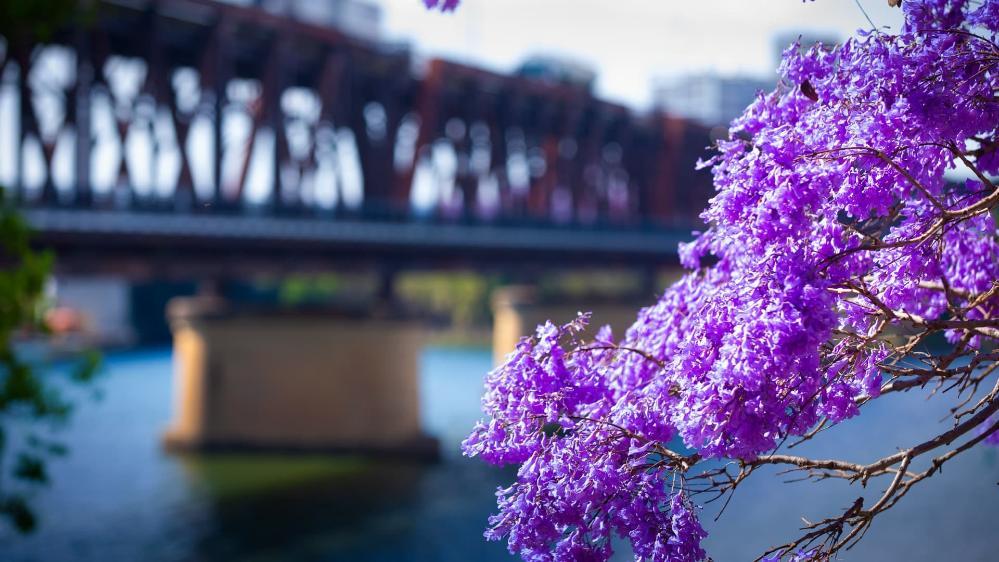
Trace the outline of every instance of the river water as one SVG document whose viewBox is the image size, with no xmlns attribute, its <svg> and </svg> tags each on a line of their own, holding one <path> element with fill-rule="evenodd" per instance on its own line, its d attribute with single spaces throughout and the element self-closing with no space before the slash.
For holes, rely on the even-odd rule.
<svg viewBox="0 0 999 562">
<path fill-rule="evenodd" d="M 70 448 L 70 455 L 50 462 L 52 484 L 33 496 L 41 527 L 32 536 L 17 537 L 0 530 L 0 561 L 279 561 L 475 561 L 511 560 L 502 544 L 484 542 L 480 535 L 494 504 L 494 489 L 514 478 L 513 470 L 494 468 L 460 457 L 456 447 L 478 415 L 482 378 L 490 367 L 491 355 L 487 349 L 430 348 L 422 355 L 421 388 L 425 429 L 441 440 L 445 460 L 433 465 L 319 457 L 220 456 L 181 457 L 164 454 L 158 440 L 171 415 L 171 358 L 168 349 L 109 354 L 105 374 L 97 385 L 101 398 L 91 390 L 71 393 L 78 404 L 71 423 L 57 434 Z M 880 561 L 999 560 L 999 470 L 995 449 L 977 448 L 966 453 L 876 521 L 865 542 L 843 556 L 844 560 Z M 706 546 L 717 562 L 752 559 L 766 547 L 790 536 L 804 515 L 814 520 L 850 505 L 863 490 L 839 485 L 784 484 L 766 476 L 748 481 L 716 524 L 717 505 L 708 505 L 702 516 L 711 534 Z M 823 444 L 805 452 L 826 456 L 838 454 L 857 461 L 872 459 L 886 451 L 885 443 L 909 444 L 937 429 L 944 407 L 915 395 L 877 401 L 864 415 L 829 432 Z M 61 375 L 56 367 L 49 376 L 58 381 Z"/>
</svg>

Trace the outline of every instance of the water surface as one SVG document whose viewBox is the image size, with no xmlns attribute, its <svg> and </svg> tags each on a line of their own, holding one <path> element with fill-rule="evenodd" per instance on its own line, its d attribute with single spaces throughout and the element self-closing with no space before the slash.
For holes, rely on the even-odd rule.
<svg viewBox="0 0 999 562">
<path fill-rule="evenodd" d="M 511 561 L 502 544 L 484 542 L 480 534 L 494 506 L 494 489 L 514 479 L 513 471 L 497 469 L 460 457 L 456 447 L 478 415 L 482 378 L 492 363 L 488 349 L 430 348 L 421 357 L 421 392 L 425 429 L 440 438 L 445 456 L 442 463 L 370 462 L 355 458 L 248 456 L 182 457 L 163 453 L 159 439 L 170 418 L 172 394 L 169 350 L 109 354 L 107 372 L 99 384 L 104 398 L 94 401 L 88 393 L 74 393 L 78 405 L 72 423 L 59 434 L 72 453 L 51 463 L 52 484 L 34 496 L 41 528 L 29 537 L 0 536 L 0 560 L 23 561 L 331 561 Z M 999 560 L 999 466 L 995 450 L 981 448 L 968 452 L 878 520 L 862 546 L 843 555 L 844 560 Z M 712 534 L 706 546 L 717 562 L 749 560 L 796 529 L 802 515 L 816 520 L 850 504 L 863 490 L 840 485 L 781 484 L 777 477 L 751 479 L 736 495 L 721 521 L 711 522 L 718 508 L 710 504 L 702 515 Z M 822 444 L 807 452 L 820 456 L 840 455 L 853 460 L 869 460 L 885 452 L 885 442 L 908 445 L 938 429 L 944 407 L 914 395 L 877 401 L 863 416 L 829 432 Z"/>
</svg>

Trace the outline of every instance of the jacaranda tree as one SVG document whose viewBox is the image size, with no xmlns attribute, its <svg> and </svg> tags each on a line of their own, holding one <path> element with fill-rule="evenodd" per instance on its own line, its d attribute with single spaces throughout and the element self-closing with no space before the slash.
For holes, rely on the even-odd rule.
<svg viewBox="0 0 999 562">
<path fill-rule="evenodd" d="M 707 559 L 698 514 L 700 498 L 725 497 L 762 467 L 779 464 L 810 479 L 842 479 L 880 490 L 874 502 L 855 501 L 841 512 L 808 524 L 800 535 L 760 556 L 767 560 L 824 560 L 859 540 L 875 518 L 958 455 L 983 442 L 999 441 L 999 238 L 993 213 L 999 203 L 999 44 L 999 0 L 903 0 L 905 23 L 898 35 L 871 29 L 837 46 L 791 47 L 784 54 L 776 90 L 759 96 L 717 144 L 717 153 L 702 164 L 712 169 L 717 193 L 702 216 L 709 228 L 680 250 L 686 273 L 618 339 L 605 327 L 593 341 L 582 341 L 586 315 L 564 325 L 545 323 L 489 375 L 483 404 L 486 417 L 463 444 L 465 453 L 496 464 L 519 464 L 516 482 L 498 493 L 499 513 L 491 518 L 488 539 L 507 537 L 510 550 L 529 560 L 607 560 L 613 534 L 626 538 L 639 559 L 687 562 Z M 935 393 L 935 400 L 950 400 L 953 418 L 940 432 L 912 445 L 885 444 L 885 456 L 868 464 L 786 455 L 788 444 L 820 437 L 823 429 L 863 413 L 865 404 L 902 392 Z M 426 1 L 450 9 L 456 2 Z"/>
</svg>

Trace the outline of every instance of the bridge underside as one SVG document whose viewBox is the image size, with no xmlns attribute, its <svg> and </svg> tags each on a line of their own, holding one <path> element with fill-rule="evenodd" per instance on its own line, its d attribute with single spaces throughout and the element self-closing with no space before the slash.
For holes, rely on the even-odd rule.
<svg viewBox="0 0 999 562">
<path fill-rule="evenodd" d="M 143 277 L 149 275 L 175 277 L 212 276 L 330 269 L 339 265 L 364 266 L 389 264 L 404 268 L 486 267 L 501 269 L 534 265 L 559 266 L 619 266 L 652 267 L 677 264 L 677 244 L 691 238 L 688 230 L 561 228 L 530 226 L 360 220 L 262 216 L 140 213 L 131 211 L 58 210 L 25 210 L 25 217 L 38 233 L 38 245 L 56 251 L 61 273 L 114 273 Z"/>
</svg>

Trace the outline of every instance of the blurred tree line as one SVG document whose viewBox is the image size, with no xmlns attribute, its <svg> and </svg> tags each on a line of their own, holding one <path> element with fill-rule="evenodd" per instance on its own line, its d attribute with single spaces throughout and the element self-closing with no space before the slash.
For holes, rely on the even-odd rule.
<svg viewBox="0 0 999 562">
<path fill-rule="evenodd" d="M 431 314 L 445 320 L 451 327 L 462 328 L 487 326 L 491 318 L 488 299 L 493 288 L 500 285 L 501 276 L 465 271 L 441 272 L 424 271 L 400 272 L 394 282 L 394 297 L 408 309 Z M 309 275 L 291 275 L 276 282 L 277 301 L 281 304 L 291 306 L 355 303 L 369 304 L 377 299 L 381 281 L 375 273 L 350 272 L 340 272 Z M 263 283 L 262 289 L 266 289 L 270 283 Z"/>
<path fill-rule="evenodd" d="M 490 328 L 492 323 L 491 297 L 496 288 L 524 282 L 537 286 L 539 298 L 543 301 L 573 300 L 582 302 L 623 301 L 650 299 L 676 275 L 669 274 L 657 276 L 652 289 L 638 271 L 607 269 L 549 271 L 527 278 L 518 277 L 514 272 L 482 272 L 470 270 L 438 271 L 404 271 L 397 274 L 393 289 L 395 299 L 406 309 L 434 316 L 444 321 L 448 327 L 458 330 Z M 257 287 L 265 293 L 274 289 L 279 303 L 290 306 L 312 306 L 333 303 L 370 303 L 378 297 L 379 278 L 374 273 L 338 272 L 309 275 L 293 275 L 275 281 L 262 283 Z"/>
</svg>

